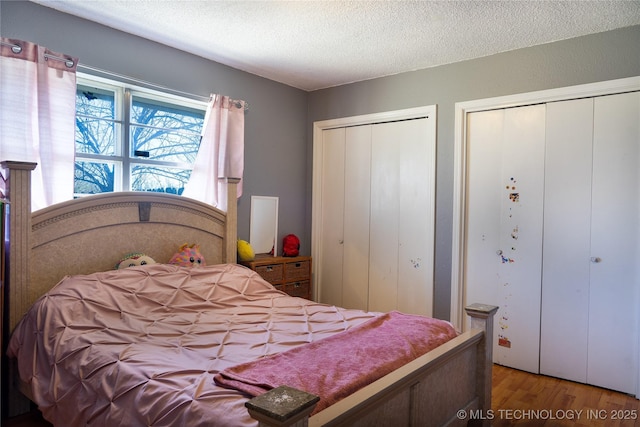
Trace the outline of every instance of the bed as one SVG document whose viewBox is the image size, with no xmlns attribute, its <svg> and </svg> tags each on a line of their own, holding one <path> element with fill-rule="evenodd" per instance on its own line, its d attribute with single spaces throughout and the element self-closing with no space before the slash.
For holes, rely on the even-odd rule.
<svg viewBox="0 0 640 427">
<path fill-rule="evenodd" d="M 10 416 L 29 410 L 31 399 L 54 425 L 178 425 L 201 426 L 310 425 L 465 425 L 491 407 L 491 328 L 496 307 L 475 304 L 468 309 L 472 329 L 459 334 L 446 322 L 398 313 L 373 313 L 326 305 L 282 294 L 250 269 L 236 265 L 236 179 L 226 179 L 227 212 L 185 198 L 165 194 L 119 193 L 89 197 L 59 204 L 29 215 L 30 172 L 35 164 L 3 161 L 10 202 L 10 244 L 6 310 L 11 340 L 8 346 Z M 355 387 L 349 375 L 361 382 L 354 366 L 345 371 L 331 371 L 334 360 L 352 361 L 351 353 L 365 346 L 385 328 L 389 345 L 368 349 L 362 354 L 380 354 L 369 361 L 390 363 L 367 369 L 380 374 Z M 194 269 L 164 264 L 182 243 L 198 243 L 208 266 Z M 113 270 L 114 263 L 126 252 L 144 251 L 160 264 Z M 403 351 L 403 335 L 411 335 L 410 350 Z M 321 377 L 320 394 L 308 377 Z M 395 356 L 392 350 L 406 358 L 400 365 Z M 337 394 L 323 394 L 330 386 Z"/>
</svg>

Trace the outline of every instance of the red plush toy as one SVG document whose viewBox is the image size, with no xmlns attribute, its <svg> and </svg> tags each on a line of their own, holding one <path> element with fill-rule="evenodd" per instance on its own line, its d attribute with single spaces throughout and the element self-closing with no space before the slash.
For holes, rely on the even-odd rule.
<svg viewBox="0 0 640 427">
<path fill-rule="evenodd" d="M 299 255 L 300 242 L 297 236 L 293 234 L 287 234 L 283 239 L 283 256 L 288 257 L 294 257 Z"/>
</svg>

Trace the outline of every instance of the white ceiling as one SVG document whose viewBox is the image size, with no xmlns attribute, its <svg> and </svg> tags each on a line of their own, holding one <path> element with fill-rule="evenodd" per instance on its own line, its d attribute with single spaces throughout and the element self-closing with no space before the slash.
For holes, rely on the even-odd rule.
<svg viewBox="0 0 640 427">
<path fill-rule="evenodd" d="M 32 0 L 37 3 L 186 51 L 236 68 L 308 91 L 476 58 L 516 49 L 618 28 L 640 24 L 640 0 L 594 1 L 583 0 L 577 1 L 473 1 L 300 1 L 106 0 Z"/>
</svg>

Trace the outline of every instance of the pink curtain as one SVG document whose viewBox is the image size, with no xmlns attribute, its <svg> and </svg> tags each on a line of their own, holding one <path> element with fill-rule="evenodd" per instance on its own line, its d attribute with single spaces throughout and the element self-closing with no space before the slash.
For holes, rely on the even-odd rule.
<svg viewBox="0 0 640 427">
<path fill-rule="evenodd" d="M 51 51 L 37 44 L 2 37 L 0 47 L 0 160 L 26 161 L 38 163 L 32 177 L 32 210 L 37 210 L 58 202 L 73 199 L 75 140 L 75 104 L 77 59 Z"/>
<path fill-rule="evenodd" d="M 190 179 L 186 185 L 183 195 L 215 206 L 226 211 L 226 201 L 218 178 L 226 177 L 233 178 L 242 178 L 244 166 L 244 124 L 245 102 L 231 99 L 227 96 L 217 95 L 212 95 L 206 111 L 201 142 Z M 242 181 L 239 182 L 237 198 L 242 195 Z"/>
</svg>

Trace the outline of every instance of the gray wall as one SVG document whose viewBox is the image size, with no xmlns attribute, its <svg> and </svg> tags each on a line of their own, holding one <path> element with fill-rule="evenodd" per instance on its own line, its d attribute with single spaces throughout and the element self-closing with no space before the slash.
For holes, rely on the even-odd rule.
<svg viewBox="0 0 640 427">
<path fill-rule="evenodd" d="M 213 92 L 245 100 L 249 103 L 249 109 L 245 116 L 245 163 L 244 192 L 238 204 L 239 238 L 249 240 L 250 195 L 276 196 L 280 198 L 279 233 L 281 237 L 291 232 L 302 238 L 308 234 L 305 214 L 306 186 L 306 159 L 307 92 L 244 72 L 171 48 L 29 2 L 0 1 L 0 36 L 38 43 L 54 51 L 78 57 L 80 64 L 102 69 L 176 90 L 207 97 Z"/>
<path fill-rule="evenodd" d="M 294 233 L 302 239 L 302 254 L 310 254 L 311 224 L 312 127 L 314 121 L 437 104 L 438 111 L 436 217 L 435 304 L 434 315 L 448 319 L 450 298 L 453 191 L 454 106 L 457 102 L 561 87 L 640 75 L 640 26 L 617 30 L 505 53 L 479 59 L 381 78 L 308 93 L 167 47 L 31 3 L 0 1 L 0 35 L 32 41 L 54 50 L 79 57 L 81 63 L 186 92 L 207 96 L 211 91 L 248 101 L 251 107 L 246 116 L 245 137 L 245 192 L 239 203 L 239 238 L 249 239 L 250 195 L 280 196 L 279 235 Z"/>
<path fill-rule="evenodd" d="M 437 160 L 435 278 L 434 316 L 449 319 L 450 303 L 453 202 L 454 108 L 456 102 L 500 96 L 616 79 L 640 75 L 640 26 L 627 28 L 499 54 L 483 58 L 311 92 L 309 99 L 309 119 L 307 133 L 309 148 L 312 143 L 312 125 L 314 121 L 408 108 L 425 105 L 437 105 Z M 310 195 L 312 164 L 312 157 L 307 150 L 307 188 Z M 307 226 L 311 225 L 311 215 L 307 214 Z M 311 202 L 307 200 L 309 213 Z"/>
</svg>

